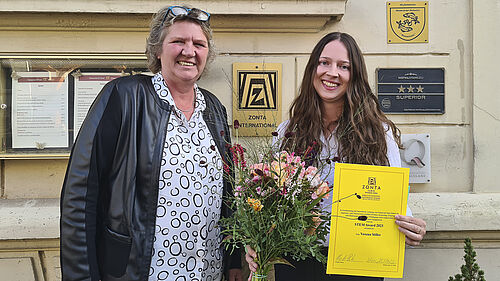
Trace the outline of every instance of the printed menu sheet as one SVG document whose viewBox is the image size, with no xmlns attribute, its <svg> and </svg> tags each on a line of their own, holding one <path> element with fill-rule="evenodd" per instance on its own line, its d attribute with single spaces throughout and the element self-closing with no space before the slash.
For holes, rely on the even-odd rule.
<svg viewBox="0 0 500 281">
<path fill-rule="evenodd" d="M 75 85 L 74 108 L 74 137 L 75 139 L 86 116 L 94 100 L 106 83 L 116 78 L 121 77 L 120 73 L 83 73 L 80 75 L 75 75 Z"/>
<path fill-rule="evenodd" d="M 12 148 L 34 148 L 39 149 L 59 147 L 68 147 L 68 85 L 67 76 L 58 76 L 53 72 L 17 72 L 12 75 Z"/>
</svg>

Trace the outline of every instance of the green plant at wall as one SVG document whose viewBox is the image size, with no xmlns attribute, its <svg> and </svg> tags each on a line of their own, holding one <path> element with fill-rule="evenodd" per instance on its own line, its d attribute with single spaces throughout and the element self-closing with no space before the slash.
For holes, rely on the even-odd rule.
<svg viewBox="0 0 500 281">
<path fill-rule="evenodd" d="M 464 256 L 465 264 L 461 266 L 461 274 L 457 274 L 453 277 L 449 277 L 448 281 L 485 281 L 484 275 L 484 271 L 480 269 L 476 261 L 476 257 L 477 255 L 472 245 L 470 238 L 466 238 L 465 243 L 464 250 L 465 254 Z"/>
</svg>

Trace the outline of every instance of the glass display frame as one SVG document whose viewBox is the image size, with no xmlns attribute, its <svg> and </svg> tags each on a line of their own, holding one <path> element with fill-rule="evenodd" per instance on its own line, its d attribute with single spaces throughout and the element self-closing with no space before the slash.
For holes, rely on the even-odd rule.
<svg viewBox="0 0 500 281">
<path fill-rule="evenodd" d="M 37 56 L 15 55 L 4 56 L 0 55 L 0 159 L 64 159 L 69 158 L 71 148 L 74 142 L 81 124 L 94 99 L 106 83 L 118 77 L 140 73 L 151 74 L 147 68 L 146 56 L 132 55 L 97 55 L 93 56 L 83 55 L 79 56 L 69 55 L 41 55 Z"/>
</svg>

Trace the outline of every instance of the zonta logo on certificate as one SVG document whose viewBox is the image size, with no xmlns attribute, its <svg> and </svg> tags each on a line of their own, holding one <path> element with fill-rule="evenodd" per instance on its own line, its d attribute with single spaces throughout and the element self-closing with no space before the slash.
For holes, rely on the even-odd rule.
<svg viewBox="0 0 500 281">
<path fill-rule="evenodd" d="M 408 192 L 409 168 L 383 167 L 379 166 L 335 163 L 335 177 L 333 191 L 333 199 L 327 271 L 328 274 L 340 274 L 377 277 L 402 278 L 403 272 L 405 245 L 405 237 L 398 229 L 395 223 L 395 214 L 406 215 Z"/>
</svg>

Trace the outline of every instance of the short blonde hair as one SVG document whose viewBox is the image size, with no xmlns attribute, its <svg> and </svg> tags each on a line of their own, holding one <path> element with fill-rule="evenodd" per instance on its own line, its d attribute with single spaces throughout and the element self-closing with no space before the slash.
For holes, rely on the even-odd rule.
<svg viewBox="0 0 500 281">
<path fill-rule="evenodd" d="M 187 21 L 198 24 L 201 28 L 208 42 L 208 55 L 207 62 L 212 61 L 215 56 L 212 31 L 209 25 L 208 21 L 201 21 L 193 17 L 199 10 L 195 8 L 187 15 L 181 15 L 175 16 L 171 13 L 165 18 L 166 15 L 169 11 L 169 5 L 160 9 L 153 17 L 150 26 L 150 33 L 147 40 L 146 49 L 145 53 L 147 57 L 147 62 L 149 70 L 153 73 L 158 73 L 161 69 L 161 62 L 158 56 L 162 51 L 162 45 L 165 38 L 168 33 L 168 29 L 176 22 Z M 183 8 L 190 9 L 189 7 L 185 7 Z"/>
</svg>

